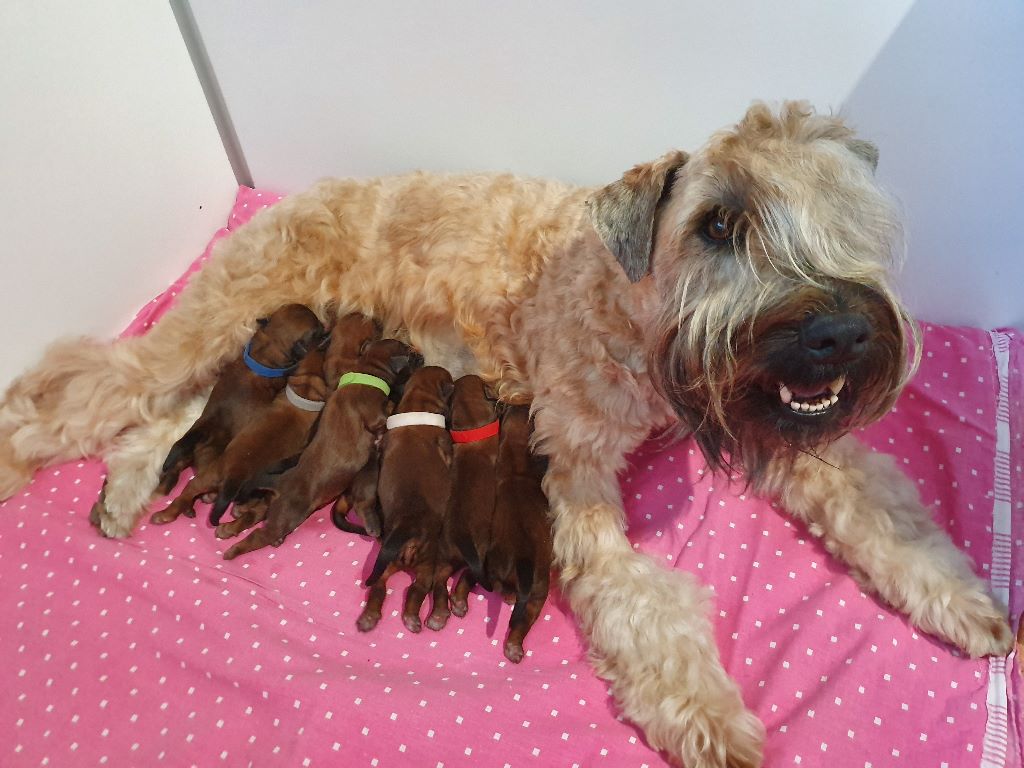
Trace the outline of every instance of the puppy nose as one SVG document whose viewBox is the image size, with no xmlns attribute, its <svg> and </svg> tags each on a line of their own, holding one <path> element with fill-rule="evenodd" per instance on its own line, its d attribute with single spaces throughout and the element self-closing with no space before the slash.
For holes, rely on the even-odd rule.
<svg viewBox="0 0 1024 768">
<path fill-rule="evenodd" d="M 818 362 L 827 362 L 850 361 L 858 358 L 864 353 L 871 334 L 871 327 L 866 317 L 855 313 L 839 313 L 827 315 L 812 315 L 804 321 L 800 328 L 800 343 L 804 350 Z"/>
</svg>

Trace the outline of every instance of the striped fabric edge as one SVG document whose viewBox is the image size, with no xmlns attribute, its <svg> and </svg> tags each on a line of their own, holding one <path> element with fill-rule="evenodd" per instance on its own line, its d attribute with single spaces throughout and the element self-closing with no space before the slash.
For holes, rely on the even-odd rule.
<svg viewBox="0 0 1024 768">
<path fill-rule="evenodd" d="M 1009 370 L 1010 336 L 998 331 L 989 331 L 998 379 L 998 391 L 996 407 L 996 444 L 994 464 L 992 522 L 992 542 L 990 580 L 993 593 L 1005 606 L 1009 604 L 1012 540 L 1010 449 Z M 1009 749 L 1009 713 L 1010 703 L 1007 687 L 1007 658 L 989 658 L 989 677 L 986 701 L 987 719 L 980 767 L 985 768 L 1008 768 L 1007 760 Z M 1019 759 L 1011 765 L 1019 766 Z"/>
</svg>

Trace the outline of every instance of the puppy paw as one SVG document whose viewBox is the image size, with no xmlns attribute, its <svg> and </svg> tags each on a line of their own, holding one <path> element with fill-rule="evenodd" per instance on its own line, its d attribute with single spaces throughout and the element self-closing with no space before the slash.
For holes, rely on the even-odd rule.
<svg viewBox="0 0 1024 768">
<path fill-rule="evenodd" d="M 504 646 L 504 654 L 507 659 L 513 663 L 517 664 L 521 662 L 525 655 L 524 650 L 521 644 L 511 643 L 506 643 Z"/>
<path fill-rule="evenodd" d="M 422 623 L 418 615 L 403 615 L 403 623 L 410 632 L 419 633 L 422 629 Z"/>
<path fill-rule="evenodd" d="M 468 601 L 464 600 L 460 600 L 456 598 L 451 598 L 451 613 L 460 618 L 462 618 L 466 616 L 468 612 Z"/>
<path fill-rule="evenodd" d="M 914 622 L 918 627 L 936 635 L 961 649 L 972 658 L 987 656 L 1007 656 L 1014 646 L 1014 637 L 1005 612 L 987 593 L 979 591 L 965 591 L 953 595 L 949 600 L 937 601 L 938 605 L 931 606 L 929 612 Z"/>
<path fill-rule="evenodd" d="M 441 631 L 446 625 L 450 614 L 445 613 L 443 614 L 431 614 L 426 621 L 426 626 L 433 631 Z"/>
<path fill-rule="evenodd" d="M 174 521 L 179 515 L 178 511 L 170 507 L 153 513 L 149 519 L 149 523 L 156 525 L 163 525 Z"/>
<path fill-rule="evenodd" d="M 379 622 L 381 617 L 379 613 L 364 611 L 358 618 L 356 623 L 357 629 L 361 632 L 368 632 L 375 628 Z"/>
</svg>

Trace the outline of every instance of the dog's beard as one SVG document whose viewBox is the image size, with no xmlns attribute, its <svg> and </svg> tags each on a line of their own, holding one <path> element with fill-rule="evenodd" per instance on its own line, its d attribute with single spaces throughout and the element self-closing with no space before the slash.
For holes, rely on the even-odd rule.
<svg viewBox="0 0 1024 768">
<path fill-rule="evenodd" d="M 867 351 L 855 362 L 810 363 L 797 352 L 800 322 L 808 313 L 820 311 L 836 301 L 816 288 L 796 291 L 771 308 L 739 322 L 733 317 L 718 328 L 697 310 L 681 319 L 679 313 L 666 313 L 658 324 L 648 356 L 654 384 L 680 417 L 679 435 L 692 435 L 711 468 L 740 471 L 754 486 L 773 467 L 783 467 L 801 455 L 816 456 L 832 441 L 887 414 L 903 386 L 907 373 L 905 313 L 871 289 L 855 287 L 844 290 L 841 303 L 867 316 L 873 329 Z M 793 401 L 810 403 L 804 411 L 793 409 Z"/>
</svg>

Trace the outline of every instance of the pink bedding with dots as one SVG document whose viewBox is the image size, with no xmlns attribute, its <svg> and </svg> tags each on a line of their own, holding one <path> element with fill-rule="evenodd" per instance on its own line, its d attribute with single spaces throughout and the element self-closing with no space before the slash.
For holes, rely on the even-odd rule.
<svg viewBox="0 0 1024 768">
<path fill-rule="evenodd" d="M 505 661 L 500 648 L 510 609 L 493 596 L 474 593 L 468 616 L 438 633 L 409 634 L 394 613 L 409 578 L 396 576 L 380 627 L 366 636 L 355 629 L 371 542 L 336 530 L 326 515 L 318 512 L 280 547 L 225 563 L 204 515 L 163 527 L 144 524 L 128 540 L 105 540 L 86 520 L 105 473 L 101 463 L 81 460 L 39 472 L 29 487 L 0 506 L 0 766 L 187 766 L 599 766 L 637 768 L 666 764 L 636 728 L 618 718 L 604 684 L 590 671 L 579 633 L 565 604 L 555 592 L 526 643 L 528 655 L 519 666 Z M 906 621 L 863 592 L 800 524 L 706 472 L 692 443 L 668 447 L 649 445 L 635 454 L 622 482 L 633 543 L 668 567 L 686 569 L 714 590 L 715 632 L 724 663 L 767 728 L 766 766 L 1021 768 L 1021 678 L 1014 659 L 971 660 L 909 627 Z M 1015 628 L 1022 610 L 1022 350 L 1019 333 L 926 325 L 922 369 L 888 418 L 861 435 L 871 446 L 897 455 L 935 514 L 1011 608 Z M 222 238 L 278 196 L 242 188 Z M 187 275 L 141 311 L 127 333 L 143 333 L 174 300 Z"/>
</svg>

